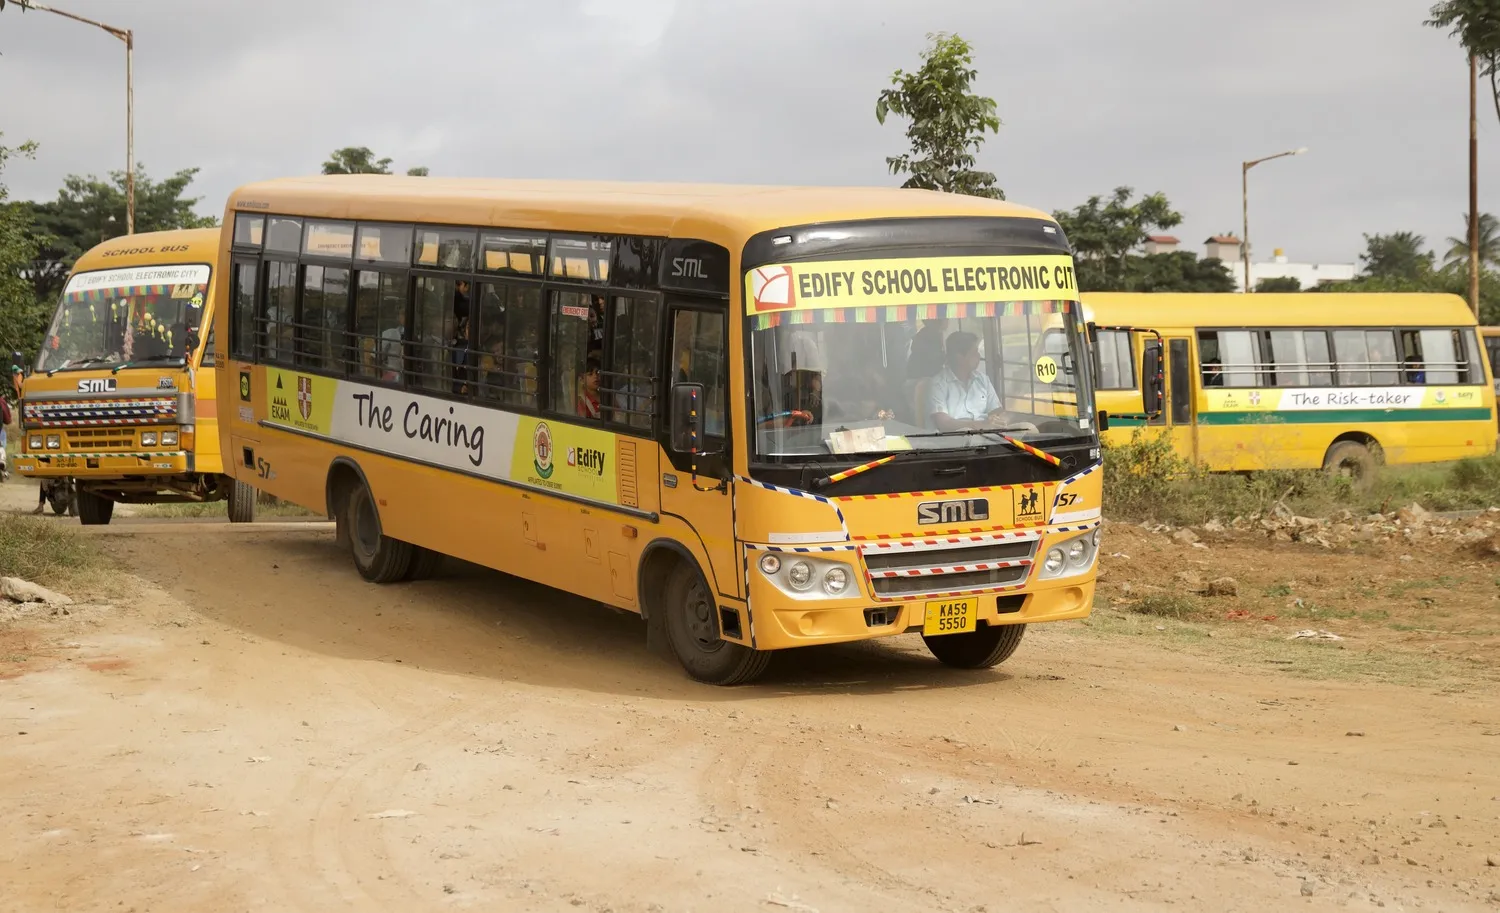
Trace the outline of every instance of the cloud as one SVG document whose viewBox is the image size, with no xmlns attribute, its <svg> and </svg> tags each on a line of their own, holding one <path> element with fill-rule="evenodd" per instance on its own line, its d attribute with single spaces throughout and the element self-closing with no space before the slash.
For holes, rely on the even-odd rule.
<svg viewBox="0 0 1500 913">
<path fill-rule="evenodd" d="M 997 99 L 1004 126 L 980 155 L 1013 200 L 1046 209 L 1067 208 L 1120 184 L 1166 193 L 1188 218 L 1177 233 L 1192 245 L 1218 230 L 1240 230 L 1240 161 L 1305 145 L 1310 154 L 1257 167 L 1251 176 L 1251 234 L 1261 252 L 1282 246 L 1293 259 L 1351 261 L 1365 232 L 1416 230 L 1435 242 L 1457 232 L 1466 203 L 1466 66 L 1450 38 L 1424 26 L 1426 0 L 1265 0 L 1252 6 L 1159 0 L 1059 0 L 1049 3 L 863 0 L 554 0 L 548 3 L 352 0 L 238 2 L 69 0 L 68 9 L 135 29 L 138 157 L 157 176 L 196 166 L 203 211 L 215 211 L 234 185 L 273 176 L 315 172 L 333 148 L 366 144 L 403 168 L 426 164 L 434 174 L 830 184 L 890 184 L 883 159 L 903 149 L 902 123 L 876 124 L 873 101 L 896 67 L 915 68 L 928 31 L 957 31 L 976 47 L 979 89 Z M 124 167 L 123 50 L 109 35 L 43 13 L 0 13 L 0 121 L 10 142 L 32 137 L 43 145 L 36 163 L 14 163 L 6 178 L 16 197 L 51 198 L 67 173 L 102 173 Z M 1488 101 L 1482 110 L 1482 178 L 1488 210 L 1500 205 L 1492 186 L 1500 134 Z"/>
</svg>

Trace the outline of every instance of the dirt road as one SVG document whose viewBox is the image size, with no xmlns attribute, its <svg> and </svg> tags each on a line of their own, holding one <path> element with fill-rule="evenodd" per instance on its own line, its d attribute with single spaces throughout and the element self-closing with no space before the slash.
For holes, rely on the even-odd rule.
<svg viewBox="0 0 1500 913">
<path fill-rule="evenodd" d="M 0 670 L 0 910 L 579 910 L 606 911 L 1246 910 L 1495 910 L 1499 898 L 1500 828 L 1500 700 L 1488 684 L 1450 690 L 1310 681 L 1073 625 L 1032 629 L 1015 659 L 993 674 L 958 674 L 935 665 L 915 638 L 780 656 L 761 686 L 724 691 L 698 686 L 646 651 L 640 622 L 504 576 L 460 565 L 433 581 L 380 589 L 359 580 L 323 525 L 231 532 L 226 523 L 116 526 L 99 544 L 136 576 L 109 581 L 110 603 L 10 624 Z"/>
</svg>

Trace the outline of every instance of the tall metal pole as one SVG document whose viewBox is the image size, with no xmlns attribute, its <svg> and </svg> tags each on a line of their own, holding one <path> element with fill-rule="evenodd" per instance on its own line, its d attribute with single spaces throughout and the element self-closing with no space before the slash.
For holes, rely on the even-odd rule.
<svg viewBox="0 0 1500 913">
<path fill-rule="evenodd" d="M 135 218 L 135 166 L 133 124 L 133 30 L 124 30 L 124 37 L 126 52 L 127 133 L 126 206 L 126 235 L 134 234 Z"/>
<path fill-rule="evenodd" d="M 1481 268 L 1479 246 L 1480 229 L 1478 199 L 1478 147 L 1477 124 L 1477 75 L 1478 69 L 1477 56 L 1470 54 L 1469 169 L 1469 295 L 1472 312 L 1478 317 L 1480 308 L 1479 293 Z"/>
<path fill-rule="evenodd" d="M 1241 246 L 1243 264 L 1244 292 L 1251 293 L 1248 217 L 1248 172 L 1253 163 L 1245 162 L 1242 166 L 1242 204 L 1243 228 Z"/>
<path fill-rule="evenodd" d="M 119 28 L 94 20 L 28 0 L 16 0 L 21 9 L 49 12 L 71 20 L 96 27 L 124 42 L 126 50 L 127 134 L 126 205 L 126 234 L 134 234 L 135 195 L 134 191 L 135 177 L 133 127 L 133 30 Z"/>
<path fill-rule="evenodd" d="M 1284 157 L 1300 155 L 1308 151 L 1305 146 L 1297 149 L 1284 152 L 1254 160 L 1242 162 L 1242 188 L 1243 230 L 1244 236 L 1241 240 L 1244 272 L 1244 290 L 1247 294 L 1252 291 L 1250 276 L 1250 243 L 1248 225 L 1248 171 L 1253 167 L 1261 163 Z"/>
</svg>

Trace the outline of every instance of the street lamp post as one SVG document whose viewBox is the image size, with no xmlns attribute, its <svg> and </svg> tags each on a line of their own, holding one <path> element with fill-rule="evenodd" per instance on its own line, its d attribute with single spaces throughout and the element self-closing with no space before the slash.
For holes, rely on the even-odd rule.
<svg viewBox="0 0 1500 913">
<path fill-rule="evenodd" d="M 135 170 L 133 128 L 133 30 L 119 28 L 28 0 L 11 0 L 23 10 L 35 10 L 51 13 L 101 29 L 124 43 L 126 52 L 126 84 L 127 122 L 126 153 L 127 157 L 126 180 L 126 234 L 134 234 L 135 196 Z M 5 6 L 5 0 L 0 0 L 0 10 Z"/>
<path fill-rule="evenodd" d="M 1302 147 L 1295 150 L 1288 151 L 1242 163 L 1242 208 L 1243 222 L 1242 255 L 1244 275 L 1244 290 L 1247 294 L 1252 291 L 1250 267 L 1248 216 L 1248 173 L 1251 168 L 1259 164 L 1279 158 L 1304 154 L 1308 151 L 1307 147 Z"/>
</svg>

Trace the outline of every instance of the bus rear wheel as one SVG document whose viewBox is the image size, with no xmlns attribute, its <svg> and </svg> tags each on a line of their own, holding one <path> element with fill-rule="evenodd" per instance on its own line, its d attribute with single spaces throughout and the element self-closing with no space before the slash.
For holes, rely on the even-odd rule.
<svg viewBox="0 0 1500 913">
<path fill-rule="evenodd" d="M 1373 481 L 1378 468 L 1378 462 L 1374 454 L 1365 444 L 1354 441 L 1341 441 L 1331 446 L 1325 456 L 1324 469 L 1331 474 L 1338 476 L 1347 476 L 1357 485 L 1368 485 Z"/>
<path fill-rule="evenodd" d="M 229 522 L 234 523 L 248 523 L 253 522 L 257 497 L 257 490 L 246 482 L 226 478 L 229 488 L 227 503 L 227 510 Z"/>
<path fill-rule="evenodd" d="M 1026 626 L 1022 624 L 1007 625 L 993 625 L 980 628 L 972 632 L 923 637 L 925 644 L 936 659 L 951 667 L 965 669 L 987 669 L 1004 662 L 1014 653 L 1022 641 Z"/>
<path fill-rule="evenodd" d="M 374 583 L 391 583 L 404 579 L 410 570 L 413 557 L 413 546 L 383 534 L 376 504 L 366 485 L 360 483 L 351 488 L 344 510 L 338 514 L 336 522 L 341 528 L 338 537 L 349 542 L 354 562 L 361 576 Z"/>
<path fill-rule="evenodd" d="M 689 676 L 703 683 L 724 686 L 746 684 L 760 676 L 769 664 L 771 652 L 756 650 L 721 639 L 717 605 L 702 574 L 684 561 L 673 570 L 663 590 L 664 625 L 672 652 Z"/>
<path fill-rule="evenodd" d="M 87 491 L 76 491 L 75 498 L 81 525 L 107 525 L 111 520 L 115 502 L 109 499 Z M 54 508 L 59 514 L 63 512 L 54 505 Z"/>
</svg>

